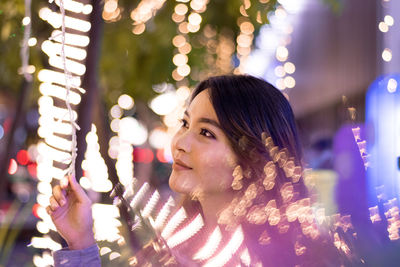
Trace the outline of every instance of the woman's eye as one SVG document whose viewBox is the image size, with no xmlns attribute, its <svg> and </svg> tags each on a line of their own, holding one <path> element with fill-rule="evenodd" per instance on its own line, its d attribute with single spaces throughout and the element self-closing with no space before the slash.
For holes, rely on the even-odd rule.
<svg viewBox="0 0 400 267">
<path fill-rule="evenodd" d="M 214 133 L 213 135 L 210 131 L 209 131 L 206 129 L 201 129 L 201 130 L 200 134 L 206 137 L 215 139 Z"/>
<path fill-rule="evenodd" d="M 185 119 L 181 119 L 180 121 L 181 123 L 181 127 L 184 128 L 188 128 L 188 123 Z"/>
</svg>

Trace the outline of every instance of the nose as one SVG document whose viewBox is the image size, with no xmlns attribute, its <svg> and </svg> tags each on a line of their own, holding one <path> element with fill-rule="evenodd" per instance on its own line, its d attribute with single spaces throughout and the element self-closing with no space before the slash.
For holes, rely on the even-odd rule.
<svg viewBox="0 0 400 267">
<path fill-rule="evenodd" d="M 184 132 L 177 132 L 173 138 L 172 145 L 172 151 L 175 152 L 184 152 L 188 153 L 191 152 L 192 148 L 191 143 L 192 145 L 192 143 L 189 130 Z"/>
</svg>

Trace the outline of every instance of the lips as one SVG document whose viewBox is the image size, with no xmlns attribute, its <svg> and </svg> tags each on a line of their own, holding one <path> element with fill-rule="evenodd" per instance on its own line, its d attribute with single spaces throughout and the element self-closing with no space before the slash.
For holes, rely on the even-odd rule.
<svg viewBox="0 0 400 267">
<path fill-rule="evenodd" d="M 187 165 L 182 161 L 178 159 L 176 160 L 175 160 L 172 166 L 174 170 L 191 170 L 192 168 Z"/>
</svg>

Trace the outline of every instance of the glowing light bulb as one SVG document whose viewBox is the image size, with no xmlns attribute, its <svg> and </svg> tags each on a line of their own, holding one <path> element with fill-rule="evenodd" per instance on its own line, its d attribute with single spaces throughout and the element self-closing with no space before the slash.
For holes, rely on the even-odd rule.
<svg viewBox="0 0 400 267">
<path fill-rule="evenodd" d="M 389 29 L 388 25 L 384 22 L 380 22 L 378 26 L 378 27 L 380 31 L 385 33 L 385 31 L 386 33 Z"/>
<path fill-rule="evenodd" d="M 295 79 L 293 78 L 294 77 L 288 76 L 284 78 L 284 83 L 287 88 L 293 88 L 295 85 Z"/>
<path fill-rule="evenodd" d="M 175 9 L 175 13 L 179 15 L 184 15 L 188 12 L 188 8 L 187 5 L 186 5 L 182 3 L 181 3 L 177 5 L 176 5 Z"/>
<path fill-rule="evenodd" d="M 122 94 L 118 99 L 118 104 L 122 109 L 129 110 L 134 106 L 134 101 L 132 97 L 126 94 Z"/>
<path fill-rule="evenodd" d="M 384 22 L 389 26 L 393 26 L 394 24 L 394 18 L 392 16 L 388 15 L 387 14 L 384 18 Z"/>
<path fill-rule="evenodd" d="M 286 74 L 285 70 L 283 66 L 277 66 L 274 70 L 276 76 L 278 77 L 282 77 Z"/>
<path fill-rule="evenodd" d="M 389 79 L 387 87 L 388 92 L 391 93 L 395 93 L 397 89 L 398 84 L 396 80 L 392 78 L 390 79 Z"/>
<path fill-rule="evenodd" d="M 197 13 L 192 13 L 188 16 L 188 20 L 190 24 L 195 25 L 199 25 L 201 23 L 202 19 L 201 15 Z"/>
<path fill-rule="evenodd" d="M 182 47 L 186 42 L 186 38 L 182 35 L 178 35 L 174 37 L 172 41 L 173 45 L 176 47 Z"/>
<path fill-rule="evenodd" d="M 186 55 L 182 54 L 176 54 L 173 58 L 173 62 L 176 66 L 180 66 L 185 65 L 188 61 L 188 57 Z"/>
<path fill-rule="evenodd" d="M 285 73 L 292 74 L 295 72 L 295 65 L 291 62 L 286 62 L 284 65 L 284 70 L 287 72 Z"/>
<path fill-rule="evenodd" d="M 30 47 L 31 47 L 36 45 L 37 43 L 37 39 L 35 37 L 31 37 L 30 39 L 29 37 L 28 44 Z"/>
<path fill-rule="evenodd" d="M 389 49 L 387 48 L 386 47 L 382 53 L 382 59 L 387 62 L 391 61 L 392 59 L 392 51 Z"/>
<path fill-rule="evenodd" d="M 189 65 L 185 64 L 184 65 L 178 66 L 177 70 L 178 74 L 184 77 L 190 74 L 191 69 Z"/>
<path fill-rule="evenodd" d="M 283 46 L 279 46 L 276 51 L 276 58 L 280 61 L 285 61 L 288 57 L 289 53 L 287 48 Z"/>
<path fill-rule="evenodd" d="M 31 22 L 31 18 L 29 17 L 24 17 L 22 21 L 22 24 L 25 26 L 29 25 Z"/>
</svg>

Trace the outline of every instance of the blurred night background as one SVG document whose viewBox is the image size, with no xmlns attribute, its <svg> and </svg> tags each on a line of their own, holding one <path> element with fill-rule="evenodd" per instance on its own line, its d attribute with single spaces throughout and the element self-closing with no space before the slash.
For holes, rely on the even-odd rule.
<svg viewBox="0 0 400 267">
<path fill-rule="evenodd" d="M 326 215 L 349 215 L 358 238 L 354 248 L 369 266 L 400 266 L 399 213 L 400 176 L 400 2 L 396 0 L 120 0 L 64 0 L 65 16 L 65 47 L 66 65 L 72 76 L 66 81 L 63 70 L 60 1 L 2 0 L 0 4 L 0 266 L 50 266 L 52 261 L 50 251 L 61 248 L 62 243 L 45 211 L 53 185 L 66 174 L 70 162 L 71 132 L 66 102 L 66 84 L 72 86 L 69 101 L 80 129 L 77 133 L 77 176 L 96 204 L 94 210 L 96 237 L 104 248 L 102 258 L 104 266 L 124 266 L 129 255 L 129 246 L 123 242 L 118 228 L 123 220 L 108 194 L 117 182 L 127 186 L 133 177 L 147 182 L 169 195 L 168 182 L 171 160 L 169 144 L 192 88 L 201 80 L 211 75 L 248 73 L 266 79 L 288 96 L 295 113 L 304 149 L 304 162 L 310 173 L 309 183 L 319 192 L 318 202 L 325 206 Z"/>
</svg>

